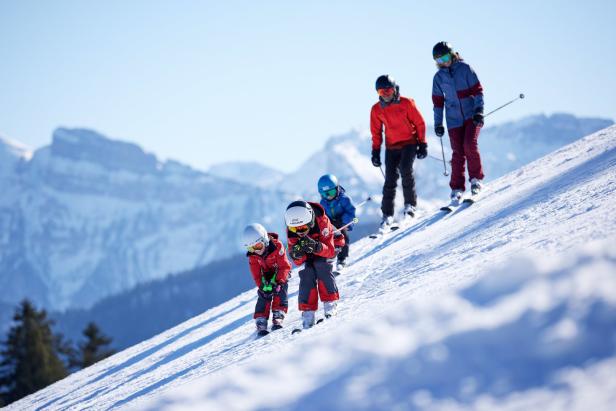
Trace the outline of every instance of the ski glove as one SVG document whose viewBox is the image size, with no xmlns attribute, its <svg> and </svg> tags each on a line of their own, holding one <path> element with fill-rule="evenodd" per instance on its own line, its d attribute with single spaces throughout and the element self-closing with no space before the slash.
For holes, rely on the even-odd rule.
<svg viewBox="0 0 616 411">
<path fill-rule="evenodd" d="M 290 252 L 291 257 L 295 260 L 298 260 L 302 258 L 305 254 L 305 253 L 302 248 L 302 244 L 298 241 L 293 247 Z"/>
<path fill-rule="evenodd" d="M 304 237 L 300 240 L 301 248 L 302 246 L 302 251 L 307 254 L 311 254 L 320 252 L 322 249 L 322 244 L 319 242 L 315 240 L 310 237 Z"/>
<path fill-rule="evenodd" d="M 481 113 L 475 113 L 473 117 L 473 122 L 475 126 L 482 127 L 484 124 L 484 115 Z"/>
<path fill-rule="evenodd" d="M 439 126 L 435 126 L 435 132 L 436 136 L 441 137 L 444 135 L 445 131 L 444 127 L 441 125 L 437 125 Z"/>
<path fill-rule="evenodd" d="M 417 154 L 416 154 L 418 159 L 423 159 L 427 157 L 427 144 L 425 143 L 419 143 L 417 147 Z"/>
<path fill-rule="evenodd" d="M 371 159 L 373 166 L 378 167 L 379 167 L 382 165 L 380 157 L 380 150 L 378 149 L 373 149 L 372 151 L 372 155 Z"/>
</svg>

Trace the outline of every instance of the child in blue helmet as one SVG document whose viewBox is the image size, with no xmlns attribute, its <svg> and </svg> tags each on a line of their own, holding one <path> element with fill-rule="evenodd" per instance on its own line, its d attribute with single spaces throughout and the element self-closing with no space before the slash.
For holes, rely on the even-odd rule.
<svg viewBox="0 0 616 411">
<path fill-rule="evenodd" d="M 356 210 L 351 198 L 346 194 L 344 188 L 339 185 L 337 177 L 332 174 L 325 174 L 318 181 L 318 190 L 321 197 L 320 203 L 334 226 L 338 228 L 342 227 L 352 222 L 356 216 Z M 349 251 L 349 241 L 348 231 L 352 230 L 354 224 L 350 224 L 335 235 L 334 241 L 339 251 L 337 255 L 337 260 L 336 271 L 340 271 L 345 266 Z"/>
</svg>

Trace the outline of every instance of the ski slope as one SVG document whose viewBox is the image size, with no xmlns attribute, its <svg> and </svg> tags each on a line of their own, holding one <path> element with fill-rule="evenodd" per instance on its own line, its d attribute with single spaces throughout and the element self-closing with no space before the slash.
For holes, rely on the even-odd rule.
<svg viewBox="0 0 616 411">
<path fill-rule="evenodd" d="M 351 246 L 351 266 L 337 279 L 342 300 L 338 316 L 293 337 L 289 330 L 300 322 L 297 306 L 298 275 L 293 274 L 286 328 L 256 341 L 252 316 L 257 293 L 249 291 L 176 327 L 75 374 L 12 405 L 7 409 L 47 409 L 292 410 L 609 410 L 616 402 L 616 224 L 612 206 L 616 195 L 616 125 L 586 137 L 489 184 L 480 202 L 447 215 L 437 209 L 427 212 L 413 224 L 378 239 L 364 239 Z"/>
</svg>

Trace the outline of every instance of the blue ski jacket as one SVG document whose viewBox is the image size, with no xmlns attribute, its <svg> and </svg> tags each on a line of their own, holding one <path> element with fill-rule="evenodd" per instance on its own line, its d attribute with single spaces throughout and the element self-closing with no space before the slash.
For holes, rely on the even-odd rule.
<svg viewBox="0 0 616 411">
<path fill-rule="evenodd" d="M 447 68 L 440 68 L 434 76 L 432 96 L 434 108 L 434 126 L 443 125 L 443 111 L 445 108 L 446 114 L 447 129 L 450 129 L 462 126 L 466 120 L 471 119 L 475 113 L 483 113 L 484 102 L 483 97 L 483 89 L 475 72 L 468 64 L 460 59 Z"/>
<path fill-rule="evenodd" d="M 356 211 L 351 199 L 345 192 L 344 188 L 340 186 L 339 191 L 337 196 L 331 200 L 321 198 L 320 203 L 323 207 L 327 215 L 332 222 L 332 224 L 338 228 L 350 223 L 356 216 L 355 210 Z M 351 231 L 353 225 L 351 225 L 346 229 Z"/>
</svg>

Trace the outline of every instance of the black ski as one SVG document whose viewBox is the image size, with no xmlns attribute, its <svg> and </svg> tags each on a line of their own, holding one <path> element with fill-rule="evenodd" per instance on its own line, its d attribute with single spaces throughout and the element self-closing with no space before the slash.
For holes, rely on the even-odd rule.
<svg viewBox="0 0 616 411">
<path fill-rule="evenodd" d="M 296 328 L 292 330 L 291 334 L 293 335 L 299 333 L 300 333 L 304 330 L 300 328 Z M 315 325 L 318 324 L 322 323 L 324 320 L 324 318 L 321 318 L 316 321 Z"/>
</svg>

